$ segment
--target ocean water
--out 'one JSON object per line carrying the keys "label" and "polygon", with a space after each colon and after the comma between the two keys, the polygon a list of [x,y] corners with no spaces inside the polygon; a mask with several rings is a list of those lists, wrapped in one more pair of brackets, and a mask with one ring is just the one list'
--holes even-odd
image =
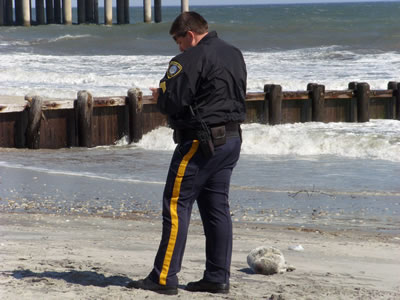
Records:
{"label": "ocean water", "polygon": [[[322,123],[288,124],[275,126],[248,124],[243,126],[244,140],[241,157],[232,179],[230,198],[234,221],[242,222],[262,222],[277,224],[360,229],[400,233],[400,122],[395,120],[372,120],[367,123]],[[389,81],[400,81],[400,2],[383,3],[191,7],[207,17],[211,30],[216,30],[220,37],[242,49],[248,70],[248,92],[261,92],[266,83],[281,84],[284,90],[304,90],[309,82],[325,84],[327,90],[345,90],[350,81],[366,81],[375,89],[386,89]],[[177,52],[177,47],[168,35],[169,26],[179,11],[179,7],[163,7],[163,22],[159,24],[142,24],[142,8],[131,9],[131,24],[119,26],[89,25],[53,25],[25,27],[0,27],[0,94],[21,96],[29,93],[58,98],[74,98],[79,90],[89,90],[96,96],[125,95],[130,87],[139,87],[147,95],[151,86],[157,86],[170,60]],[[171,129],[159,128],[144,136],[140,143],[128,145],[123,138],[117,145],[90,149],[29,150],[0,149],[0,211],[11,211],[86,214],[127,217],[139,214],[160,216],[161,196],[170,158],[174,147]],[[198,211],[194,210],[193,218],[198,218]]]}
{"label": "ocean water", "polygon": [[[192,7],[206,17],[210,24],[210,30],[216,30],[222,38],[235,45],[243,51],[248,70],[248,90],[262,92],[264,84],[281,84],[284,90],[305,90],[308,83],[315,82],[326,85],[327,90],[344,90],[350,81],[364,81],[369,83],[373,89],[386,89],[389,81],[400,80],[400,35],[398,29],[400,25],[400,2],[382,3],[283,5]],[[158,24],[144,24],[142,8],[134,7],[131,11],[131,24],[120,26],[88,25],[70,26],[56,25],[34,26],[30,28],[18,27],[0,27],[0,82],[1,94],[14,95],[24,95],[28,93],[36,93],[44,96],[64,98],[75,98],[78,90],[90,90],[95,96],[124,95],[130,87],[139,87],[146,94],[150,94],[149,87],[156,86],[165,72],[168,62],[179,50],[168,34],[170,24],[179,12],[180,7],[163,7],[163,22]],[[100,20],[103,20],[102,11],[100,8]]]}

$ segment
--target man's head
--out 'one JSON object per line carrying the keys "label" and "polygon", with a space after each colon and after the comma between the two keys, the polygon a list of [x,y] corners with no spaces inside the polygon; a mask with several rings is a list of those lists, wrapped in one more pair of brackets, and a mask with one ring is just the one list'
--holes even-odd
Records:
{"label": "man's head", "polygon": [[181,52],[191,47],[196,46],[201,39],[208,33],[208,25],[206,20],[199,14],[191,11],[192,12],[184,12],[179,15],[172,24],[169,32],[177,43]]}

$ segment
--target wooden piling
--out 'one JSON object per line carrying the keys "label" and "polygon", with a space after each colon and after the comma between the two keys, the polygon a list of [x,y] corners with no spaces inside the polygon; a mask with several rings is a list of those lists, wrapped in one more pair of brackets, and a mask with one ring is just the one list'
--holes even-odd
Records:
{"label": "wooden piling", "polygon": [[369,120],[369,106],[370,92],[370,88],[368,83],[357,83],[355,93],[356,91],[357,107],[357,121],[360,122],[368,122]]}
{"label": "wooden piling", "polygon": [[63,0],[63,23],[66,25],[71,25],[72,23],[72,7],[71,0]]}
{"label": "wooden piling", "polygon": [[26,131],[26,147],[30,149],[39,149],[40,143],[40,130],[42,115],[42,105],[43,101],[40,96],[34,96],[31,101],[29,108],[28,115],[28,125]]}
{"label": "wooden piling", "polygon": [[351,90],[353,94],[353,96],[351,100],[350,101],[348,109],[349,110],[348,117],[348,121],[351,122],[357,122],[358,116],[357,111],[357,107],[356,90],[357,82],[350,82],[348,85],[348,90]]}
{"label": "wooden piling", "polygon": [[259,120],[261,124],[268,124],[269,122],[269,93],[271,86],[271,84],[267,84],[265,85],[264,86],[264,93],[265,93],[262,109],[261,119]]}
{"label": "wooden piling", "polygon": [[86,0],[86,22],[90,24],[94,23],[94,0]]}
{"label": "wooden piling", "polygon": [[391,82],[388,82],[388,90],[397,90],[397,88],[398,82],[393,81],[389,81]]}
{"label": "wooden piling", "polygon": [[313,121],[313,106],[312,91],[314,88],[314,86],[318,86],[318,84],[316,83],[308,83],[307,86],[306,90],[308,91],[308,95],[309,101],[305,101],[305,105],[306,103],[308,104],[304,106],[304,108],[306,111],[308,119],[307,118],[305,122],[309,122]]}
{"label": "wooden piling", "polygon": [[386,117],[390,119],[396,119],[396,100],[397,88],[398,82],[390,81],[392,82],[388,82],[388,90],[392,90],[392,100],[390,105],[389,103],[388,112],[386,116]]}
{"label": "wooden piling", "polygon": [[54,6],[54,22],[57,24],[61,24],[61,0],[53,0]]}
{"label": "wooden piling", "polygon": [[15,3],[15,24],[20,26],[23,25],[23,21],[22,8],[23,0],[16,0]]}
{"label": "wooden piling", "polygon": [[94,0],[94,4],[93,19],[93,23],[95,24],[99,24],[99,15],[98,10],[99,12],[98,0]]}
{"label": "wooden piling", "polygon": [[323,85],[314,84],[310,84],[306,87],[309,92],[309,96],[312,104],[312,121],[315,122],[325,122],[325,98],[324,94],[325,88]]}
{"label": "wooden piling", "polygon": [[86,20],[87,23],[94,23],[94,0],[85,0],[85,4]]}
{"label": "wooden piling", "polygon": [[22,0],[22,25],[25,26],[30,26],[31,24],[31,13],[30,0]]}
{"label": "wooden piling", "polygon": [[77,0],[78,10],[78,24],[82,24],[86,23],[86,7],[85,0]]}
{"label": "wooden piling", "polygon": [[160,23],[162,20],[162,7],[161,0],[154,0],[154,17],[155,23]]}
{"label": "wooden piling", "polygon": [[112,25],[112,0],[103,0],[105,1],[104,8],[104,17],[105,17],[104,21],[105,25]]}
{"label": "wooden piling", "polygon": [[45,11],[44,13],[45,8],[44,4],[44,0],[36,0],[35,4],[36,14],[36,24],[39,25],[44,25],[45,23]]}
{"label": "wooden piling", "polygon": [[310,96],[310,92],[309,88],[311,84],[308,84],[307,87],[307,99],[305,99],[302,101],[302,105],[300,107],[300,119],[299,121],[303,123],[312,121],[312,100]]}
{"label": "wooden piling", "polygon": [[185,12],[189,11],[189,0],[181,0],[181,12]]}
{"label": "wooden piling", "polygon": [[46,14],[47,24],[53,24],[54,22],[54,12],[53,1],[51,0],[46,0]]}
{"label": "wooden piling", "polygon": [[267,97],[268,105],[268,112],[269,110],[268,121],[271,126],[272,125],[281,124],[282,116],[282,100],[283,96],[282,92],[282,88],[280,85],[276,85],[272,84],[273,85],[268,85],[264,86],[265,94],[266,99]]}
{"label": "wooden piling", "polygon": [[0,26],[6,25],[5,24],[5,0],[0,0]]}
{"label": "wooden piling", "polygon": [[151,15],[151,0],[143,0],[144,16],[144,22],[147,23],[151,23],[152,18]]}
{"label": "wooden piling", "polygon": [[124,0],[117,0],[116,5],[117,3],[117,24],[124,24],[125,20],[124,14]]}
{"label": "wooden piling", "polygon": [[92,147],[92,131],[93,101],[93,97],[89,92],[85,91],[79,91],[77,97],[77,114],[78,142],[79,146],[84,147]]}
{"label": "wooden piling", "polygon": [[8,25],[13,25],[13,0],[5,0],[5,24]]}
{"label": "wooden piling", "polygon": [[34,0],[29,0],[29,8],[30,20],[30,24],[33,24],[33,12],[32,1]]}
{"label": "wooden piling", "polygon": [[129,0],[124,0],[124,22],[125,24],[129,24],[130,22],[130,13]]}
{"label": "wooden piling", "polygon": [[129,112],[129,143],[138,142],[142,138],[143,134],[143,119],[142,106],[143,108],[142,99],[142,94],[140,90],[136,88],[128,90],[128,95],[127,99]]}
{"label": "wooden piling", "polygon": [[397,84],[397,89],[395,94],[396,100],[396,108],[395,119],[400,120],[400,83]]}

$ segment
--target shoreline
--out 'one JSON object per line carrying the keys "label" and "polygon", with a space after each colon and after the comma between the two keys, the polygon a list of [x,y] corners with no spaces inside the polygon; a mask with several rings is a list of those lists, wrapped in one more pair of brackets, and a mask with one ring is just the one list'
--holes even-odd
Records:
{"label": "shoreline", "polygon": [[[239,208],[231,208],[231,213],[232,223],[238,227],[247,226],[257,226],[261,227],[293,229],[296,228],[310,232],[314,231],[329,232],[342,232],[355,231],[366,234],[396,237],[400,237],[400,228],[397,226],[399,222],[398,218],[371,216],[367,218],[348,215],[339,218],[327,215],[323,216],[298,216],[288,213],[285,216],[279,215],[271,217],[260,217],[260,214],[252,213]],[[145,222],[150,221],[162,223],[162,217],[160,209],[150,207],[133,210],[120,211],[106,206],[101,207],[98,211],[90,212],[79,205],[56,210],[52,209],[46,209],[41,202],[35,206],[33,201],[28,201],[20,203],[16,200],[4,199],[0,197],[0,201],[5,200],[9,204],[0,204],[0,214],[20,215],[23,214],[54,217],[57,216],[69,219],[82,218],[100,218],[124,221],[135,221],[139,220]],[[197,224],[201,224],[201,219],[195,204],[192,213],[191,222]],[[271,208],[271,213],[275,210]]]}
{"label": "shoreline", "polygon": [[[54,152],[53,154],[37,152],[30,158],[36,162],[31,169],[22,167],[28,163],[22,159],[18,168],[0,168],[0,213],[9,213],[50,214],[63,215],[69,218],[94,216],[133,220],[143,216],[161,223],[161,206],[160,198],[164,184],[156,177],[160,184],[143,184],[149,177],[143,177],[143,182],[119,181],[112,178],[98,178],[95,168],[89,169],[90,177],[80,176],[88,170],[77,169],[72,175],[60,168],[53,174],[47,172],[55,167],[50,164],[44,167],[41,165],[65,157],[64,153]],[[239,225],[249,223],[259,226],[280,227],[299,227],[332,231],[357,230],[374,234],[387,234],[400,236],[400,218],[398,214],[399,195],[350,194],[333,196],[317,191],[313,194],[300,192],[294,197],[285,190],[259,192],[257,188],[250,190],[237,188],[233,184],[230,201],[232,220]],[[193,206],[192,221],[201,220],[196,205]],[[82,154],[66,156],[69,161],[81,161]],[[110,174],[119,174],[115,170],[119,165],[110,168]],[[137,167],[144,174],[147,164]],[[90,152],[96,161],[97,156]],[[145,162],[147,157],[140,157]],[[122,151],[122,155],[130,153]],[[273,170],[281,166],[276,165]],[[4,156],[5,160],[10,156]],[[161,177],[158,173],[154,175]]]}
{"label": "shoreline", "polygon": [[[303,227],[234,222],[234,240],[231,273],[231,293],[223,296],[204,293],[190,293],[183,290],[187,282],[201,279],[204,265],[204,238],[200,221],[194,219],[191,223],[182,269],[178,276],[180,280],[179,295],[169,299],[268,299],[279,296],[283,299],[400,299],[400,258],[398,254],[400,236],[349,229],[344,231],[302,228]],[[1,213],[0,218],[0,298],[9,299],[144,299],[165,299],[162,295],[147,291],[126,289],[124,285],[128,280],[143,278],[150,272],[161,234],[161,220],[144,217],[129,219],[90,216],[18,213]],[[292,272],[268,276],[253,274],[246,262],[247,253],[259,246],[274,246],[282,251],[288,264],[297,268]],[[290,251],[288,247],[301,244],[305,251]]]}

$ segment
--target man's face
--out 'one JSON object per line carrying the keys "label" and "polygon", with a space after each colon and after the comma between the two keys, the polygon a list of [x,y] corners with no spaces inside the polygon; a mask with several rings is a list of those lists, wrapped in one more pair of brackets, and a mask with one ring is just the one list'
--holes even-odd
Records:
{"label": "man's face", "polygon": [[189,48],[194,46],[194,39],[193,34],[190,33],[192,32],[188,32],[183,36],[179,36],[173,39],[176,41],[180,51],[182,52]]}

